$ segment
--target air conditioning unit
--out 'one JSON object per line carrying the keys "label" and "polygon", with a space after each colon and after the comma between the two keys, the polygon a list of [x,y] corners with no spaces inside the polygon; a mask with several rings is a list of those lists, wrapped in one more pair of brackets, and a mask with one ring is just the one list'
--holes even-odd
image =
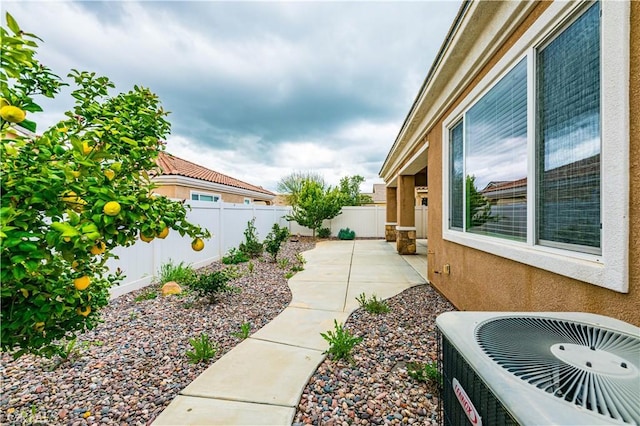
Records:
{"label": "air conditioning unit", "polygon": [[441,398],[443,405],[443,424],[457,426],[466,424],[492,426],[497,425],[640,425],[640,328],[621,321],[600,315],[581,313],[565,313],[450,312],[439,315],[436,322],[441,335],[439,368],[443,379]]}

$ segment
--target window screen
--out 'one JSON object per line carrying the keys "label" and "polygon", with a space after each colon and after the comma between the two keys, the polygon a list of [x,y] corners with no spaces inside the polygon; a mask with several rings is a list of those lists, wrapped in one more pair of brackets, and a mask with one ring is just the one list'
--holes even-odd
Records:
{"label": "window screen", "polygon": [[522,241],[526,240],[527,220],[527,60],[523,59],[512,69],[477,102],[465,115],[465,145],[466,229],[470,232],[507,238]]}
{"label": "window screen", "polygon": [[600,241],[600,154],[601,150],[600,121],[600,5],[596,3],[553,40],[537,52],[537,124],[538,162],[537,230],[538,240],[541,245],[561,246],[582,246],[579,250],[599,253]]}

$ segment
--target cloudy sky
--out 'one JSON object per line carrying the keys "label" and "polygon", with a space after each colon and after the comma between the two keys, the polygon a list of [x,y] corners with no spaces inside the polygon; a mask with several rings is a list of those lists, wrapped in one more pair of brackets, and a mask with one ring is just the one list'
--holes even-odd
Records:
{"label": "cloudy sky", "polygon": [[[361,189],[370,193],[373,184],[382,182],[377,175],[460,5],[460,1],[318,2],[297,2],[141,1],[112,2],[3,1],[2,9],[11,13],[23,29],[42,37],[38,58],[58,75],[66,76],[70,69],[88,70],[112,78],[118,91],[128,91],[135,84],[147,87],[159,95],[165,109],[171,112],[172,133],[167,139],[168,152],[231,176],[275,191],[278,180],[294,171],[317,171],[333,186],[344,176],[358,174],[367,178]],[[58,121],[72,105],[68,87],[56,100],[40,102],[46,112],[31,116],[40,130]]]}

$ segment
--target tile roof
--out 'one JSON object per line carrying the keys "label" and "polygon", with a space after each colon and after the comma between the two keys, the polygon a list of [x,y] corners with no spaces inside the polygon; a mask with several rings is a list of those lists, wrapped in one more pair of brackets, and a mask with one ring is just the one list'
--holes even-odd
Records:
{"label": "tile roof", "polygon": [[177,175],[201,180],[214,183],[243,189],[263,193],[272,196],[276,195],[260,186],[256,186],[239,180],[172,155],[165,152],[160,152],[156,161],[162,171],[162,175]]}

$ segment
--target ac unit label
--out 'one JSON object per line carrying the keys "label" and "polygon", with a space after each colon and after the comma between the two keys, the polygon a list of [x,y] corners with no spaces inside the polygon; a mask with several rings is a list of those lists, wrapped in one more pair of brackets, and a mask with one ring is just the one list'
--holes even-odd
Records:
{"label": "ac unit label", "polygon": [[468,396],[465,391],[456,378],[453,378],[452,382],[452,386],[455,394],[465,413],[472,425],[482,426],[481,418],[479,414]]}

